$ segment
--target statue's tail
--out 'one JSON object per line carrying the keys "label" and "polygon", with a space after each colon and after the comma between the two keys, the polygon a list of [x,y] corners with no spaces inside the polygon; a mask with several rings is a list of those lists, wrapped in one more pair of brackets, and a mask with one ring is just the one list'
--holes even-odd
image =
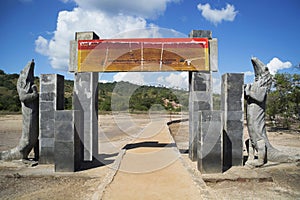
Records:
{"label": "statue's tail", "polygon": [[3,160],[8,161],[22,159],[23,157],[21,153],[17,148],[14,148],[12,149],[0,152],[0,160]]}
{"label": "statue's tail", "polygon": [[299,162],[300,160],[300,156],[298,155],[292,156],[294,155],[289,155],[271,146],[270,145],[267,149],[267,159],[272,162],[288,163],[295,162]]}

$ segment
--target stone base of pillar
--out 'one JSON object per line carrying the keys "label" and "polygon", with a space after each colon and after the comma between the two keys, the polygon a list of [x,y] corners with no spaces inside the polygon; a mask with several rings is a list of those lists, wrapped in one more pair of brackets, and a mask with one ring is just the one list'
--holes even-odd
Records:
{"label": "stone base of pillar", "polygon": [[197,147],[197,160],[198,170],[202,173],[222,173],[223,169],[222,154],[222,134],[223,130],[222,111],[200,111],[199,114],[199,131]]}
{"label": "stone base of pillar", "polygon": [[55,171],[58,172],[73,172],[79,170],[82,158],[82,153],[81,136],[78,134],[82,133],[82,125],[81,114],[79,111],[70,110],[66,111],[55,111],[55,138],[54,149]]}

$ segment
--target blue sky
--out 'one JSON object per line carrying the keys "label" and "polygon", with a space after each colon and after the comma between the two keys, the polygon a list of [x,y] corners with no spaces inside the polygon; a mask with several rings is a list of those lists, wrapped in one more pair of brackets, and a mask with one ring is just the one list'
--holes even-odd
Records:
{"label": "blue sky", "polygon": [[[211,30],[214,37],[218,39],[219,51],[219,75],[229,72],[246,72],[246,82],[254,79],[251,74],[253,70],[250,60],[252,56],[256,56],[269,66],[273,73],[285,71],[293,73],[300,73],[299,69],[292,67],[300,64],[300,41],[299,37],[300,29],[300,0],[254,0],[250,1],[230,0],[225,1],[219,0],[98,0],[2,0],[0,10],[0,40],[2,48],[0,56],[0,68],[7,73],[18,73],[33,57],[36,62],[35,75],[50,73],[58,73],[63,75],[68,79],[72,79],[73,75],[67,72],[68,64],[69,41],[73,39],[76,31],[94,31],[102,38],[109,38],[122,32],[151,27],[159,29],[172,29],[178,31],[184,38],[193,29]],[[160,84],[175,87],[187,87],[187,73],[132,73],[127,75],[120,73],[100,74],[102,81],[127,80],[147,84]]]}

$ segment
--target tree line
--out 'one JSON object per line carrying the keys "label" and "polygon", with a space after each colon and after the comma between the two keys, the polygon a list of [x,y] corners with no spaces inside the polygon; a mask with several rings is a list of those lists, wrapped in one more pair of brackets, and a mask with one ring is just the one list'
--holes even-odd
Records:
{"label": "tree line", "polygon": [[299,125],[300,118],[300,74],[279,73],[274,76],[274,83],[272,88],[268,95],[267,100],[267,108],[266,112],[268,117],[272,121],[274,126],[279,127],[290,129],[291,125],[297,123],[298,125],[296,128],[300,129],[300,123]]}
{"label": "tree line", "polygon": [[[99,94],[98,95],[98,107],[99,111],[106,111],[110,112],[112,109],[112,96],[113,98],[113,110],[124,111],[130,110],[130,112],[141,111],[147,111],[150,109],[159,109],[164,108],[170,111],[176,112],[181,111],[188,111],[188,92],[183,90],[174,89],[170,89],[162,87],[150,86],[141,86],[126,82],[114,82],[110,83],[98,83]],[[18,95],[16,86],[19,75],[17,74],[7,74],[2,70],[0,70],[0,110],[2,113],[13,112],[21,112],[21,103]],[[73,88],[74,82],[71,80],[65,80],[64,85],[65,94],[64,92],[65,109],[68,110],[72,109]],[[171,102],[174,102],[181,107],[174,107],[171,105],[165,105],[163,99],[167,99]],[[39,88],[39,78],[35,76],[35,83]]]}
{"label": "tree line", "polygon": [[[188,91],[154,86],[141,86],[126,82],[112,82],[108,83],[99,83],[98,87],[99,91],[98,98],[98,106],[99,112],[111,112],[113,106],[113,110],[135,112],[153,110],[165,109],[172,112],[188,111],[189,99]],[[277,73],[274,77],[274,84],[268,95],[267,102],[267,108],[266,113],[269,120],[273,122],[274,126],[286,128],[290,128],[291,124],[299,123],[300,119],[300,74]],[[17,80],[19,76],[18,74],[7,74],[2,70],[0,68],[0,112],[4,113],[11,112],[21,112],[21,105],[16,87]],[[72,80],[65,80],[65,95],[65,109],[69,110],[72,109],[73,87],[74,84]],[[213,99],[214,110],[220,109],[220,94],[214,94]],[[35,84],[39,87],[39,78],[35,76]]]}

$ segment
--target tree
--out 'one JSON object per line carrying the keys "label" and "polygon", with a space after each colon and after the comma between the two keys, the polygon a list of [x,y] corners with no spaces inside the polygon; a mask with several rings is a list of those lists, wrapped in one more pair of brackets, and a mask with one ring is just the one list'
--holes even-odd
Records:
{"label": "tree", "polygon": [[267,113],[270,119],[277,122],[280,122],[284,128],[290,128],[291,123],[292,119],[300,120],[300,112],[299,108],[300,100],[300,74],[291,74],[285,73],[283,74],[276,74],[274,78],[274,87],[271,91],[268,96],[267,103]]}
{"label": "tree", "polygon": [[300,104],[299,106],[300,102],[300,74],[294,74],[292,77],[292,94],[291,92],[292,99],[295,104],[295,109],[294,109],[296,113],[295,113],[297,117],[298,120],[300,120]]}

